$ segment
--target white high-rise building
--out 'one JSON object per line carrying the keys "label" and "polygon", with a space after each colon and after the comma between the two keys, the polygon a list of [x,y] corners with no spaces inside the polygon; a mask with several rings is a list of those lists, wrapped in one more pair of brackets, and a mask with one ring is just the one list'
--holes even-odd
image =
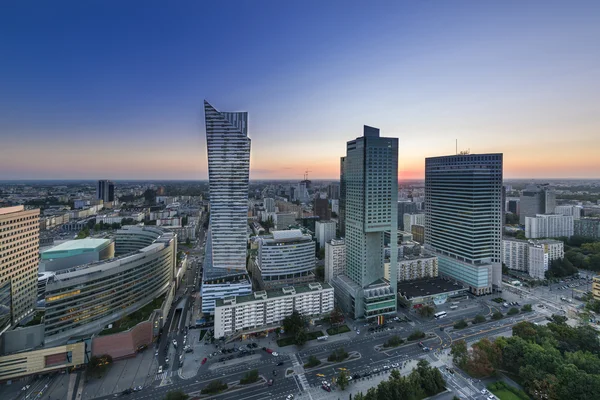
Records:
{"label": "white high-rise building", "polygon": [[210,200],[210,228],[208,232],[201,293],[203,297],[202,308],[204,313],[213,313],[215,300],[229,295],[243,295],[251,293],[251,284],[246,271],[247,219],[250,149],[251,142],[247,134],[248,113],[244,112],[219,112],[206,101],[204,103],[207,141]]}
{"label": "white high-rise building", "polygon": [[264,203],[265,211],[268,213],[273,213],[276,211],[275,206],[275,200],[272,198],[264,198],[263,203]]}
{"label": "white high-rise building", "polygon": [[556,206],[554,210],[555,214],[563,215],[568,216],[573,216],[574,220],[580,219],[581,217],[582,208],[581,206],[569,205],[563,205],[561,206]]}
{"label": "white high-rise building", "polygon": [[574,228],[574,221],[573,216],[568,216],[553,214],[539,214],[534,217],[525,217],[525,236],[530,239],[543,238],[569,237],[573,236]]}
{"label": "white high-rise building", "polygon": [[337,225],[335,221],[316,221],[315,226],[315,235],[316,239],[319,244],[320,248],[324,248],[326,242],[330,241],[336,237],[336,225]]}
{"label": "white high-rise building", "polygon": [[503,239],[503,263],[510,269],[526,272],[532,277],[538,279],[545,279],[545,274],[552,260],[564,258],[564,242],[557,240],[531,240]]}
{"label": "white high-rise building", "polygon": [[502,254],[503,258],[503,262],[507,268],[514,270],[526,272],[528,271],[528,254],[529,242],[524,240],[512,239],[503,239],[503,250]]}
{"label": "white high-rise building", "polygon": [[412,229],[412,225],[419,225],[424,226],[425,224],[425,214],[421,213],[406,213],[403,215],[404,231],[411,233]]}
{"label": "white high-rise building", "polygon": [[345,274],[346,268],[346,248],[344,239],[337,240],[333,239],[330,241],[325,243],[325,281],[329,283],[333,278],[339,275]]}

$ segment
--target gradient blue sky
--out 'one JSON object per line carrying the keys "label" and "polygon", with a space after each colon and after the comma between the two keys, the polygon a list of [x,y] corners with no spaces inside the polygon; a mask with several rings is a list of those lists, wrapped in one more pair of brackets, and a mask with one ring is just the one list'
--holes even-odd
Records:
{"label": "gradient blue sky", "polygon": [[4,1],[0,13],[0,179],[206,179],[207,169],[202,102],[205,98],[221,111],[249,111],[249,134],[252,139],[251,178],[300,178],[307,167],[312,178],[339,178],[339,157],[345,153],[345,142],[361,135],[363,124],[380,127],[383,135],[400,138],[400,179],[422,178],[425,157],[454,153],[456,138],[460,148],[478,152],[504,152],[506,178],[580,177],[600,179],[600,1],[392,1],[388,2],[260,1],[225,2],[211,1],[94,1],[50,2]]}

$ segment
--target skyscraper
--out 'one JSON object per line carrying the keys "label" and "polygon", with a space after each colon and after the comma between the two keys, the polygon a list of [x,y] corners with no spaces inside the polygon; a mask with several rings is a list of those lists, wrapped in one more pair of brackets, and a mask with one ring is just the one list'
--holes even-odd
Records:
{"label": "skyscraper", "polygon": [[435,252],[439,259],[439,274],[458,280],[468,286],[472,292],[479,295],[491,292],[493,286],[501,286],[501,245],[502,223],[502,176],[503,154],[459,154],[425,159],[425,247]]}
{"label": "skyscraper", "polygon": [[345,163],[346,157],[340,157],[340,191],[339,204],[338,225],[338,229],[340,237],[345,237],[346,217],[346,193],[345,170]]}
{"label": "skyscraper", "polygon": [[[356,318],[361,317],[373,318],[381,314],[392,313],[396,311],[397,254],[398,139],[381,137],[379,129],[365,126],[363,136],[348,142],[346,156],[341,159],[342,190],[345,206],[346,279],[338,276],[335,280],[340,290],[340,304]],[[391,277],[389,282],[384,280],[384,234],[390,231]],[[346,295],[352,297],[344,299]]]}
{"label": "skyscraper", "polygon": [[97,196],[96,196],[98,200],[103,200],[103,202],[114,202],[114,182],[107,180],[99,180],[97,184],[97,191],[96,189]]}
{"label": "skyscraper", "polygon": [[212,241],[213,260],[213,267],[244,271],[246,270],[246,247],[248,196],[250,149],[250,140],[247,135],[247,126],[248,116],[247,112],[219,112],[206,101],[204,101],[208,157],[209,188],[210,194],[210,233]]}
{"label": "skyscraper", "polygon": [[519,215],[519,222],[524,226],[526,217],[534,217],[538,214],[554,213],[556,205],[556,197],[554,188],[547,184],[538,185],[534,184],[530,184],[521,193],[519,205],[520,210]]}
{"label": "skyscraper", "polygon": [[37,280],[39,256],[39,209],[25,211],[24,206],[13,206],[15,207],[0,208],[0,255],[0,287],[6,288],[5,282],[10,280],[10,301],[12,305],[12,322],[16,324],[34,310],[37,294]]}
{"label": "skyscraper", "polygon": [[203,298],[202,307],[204,313],[214,313],[215,300],[226,296],[251,294],[251,287],[246,268],[246,242],[250,149],[251,142],[247,135],[248,114],[244,112],[219,112],[205,100],[204,104],[207,142],[210,201],[210,219],[207,240],[201,293]]}
{"label": "skyscraper", "polygon": [[329,203],[327,199],[318,197],[314,199],[313,207],[313,211],[314,215],[319,217],[321,221],[330,220],[331,218],[331,211],[329,207]]}

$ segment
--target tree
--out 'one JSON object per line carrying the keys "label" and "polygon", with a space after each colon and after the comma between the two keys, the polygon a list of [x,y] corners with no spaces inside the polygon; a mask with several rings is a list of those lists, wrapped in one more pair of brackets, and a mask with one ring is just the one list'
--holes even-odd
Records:
{"label": "tree", "polygon": [[407,340],[411,341],[413,340],[417,340],[425,337],[425,333],[419,330],[415,330],[417,331],[413,331],[408,337]]}
{"label": "tree", "polygon": [[315,270],[315,274],[318,280],[320,281],[324,281],[325,276],[325,267],[322,265],[318,265],[320,266],[316,266]]}
{"label": "tree", "polygon": [[342,370],[336,380],[337,384],[341,390],[345,390],[348,385],[349,382],[348,377],[345,371],[343,370]]}
{"label": "tree", "polygon": [[285,317],[282,324],[285,332],[292,335],[296,335],[299,331],[305,328],[306,322],[306,318],[295,309],[289,316]]}
{"label": "tree", "polygon": [[491,318],[494,320],[499,320],[503,318],[504,316],[501,311],[497,311],[493,313]]}
{"label": "tree", "polygon": [[516,233],[516,234],[515,238],[518,239],[522,240],[526,240],[527,239],[525,235],[525,232],[520,230]]}
{"label": "tree", "polygon": [[390,347],[396,347],[400,345],[404,342],[398,335],[394,335],[383,344],[383,346],[387,348]]}
{"label": "tree", "polygon": [[107,370],[109,365],[112,364],[113,360],[111,356],[107,354],[97,356],[92,356],[89,361],[87,365],[88,370],[90,374],[94,376],[101,377]]}
{"label": "tree", "polygon": [[342,323],[343,323],[344,319],[343,313],[341,311],[338,307],[336,307],[330,312],[329,316],[329,320],[332,326],[336,326]]}
{"label": "tree", "polygon": [[185,400],[189,399],[189,396],[182,391],[180,390],[176,390],[178,391],[173,391],[167,392],[166,396],[165,396],[164,400]]}
{"label": "tree", "polygon": [[339,362],[344,360],[348,357],[348,353],[345,351],[343,347],[340,347],[332,352],[328,357],[328,361]]}
{"label": "tree", "polygon": [[89,237],[90,233],[89,228],[86,226],[77,234],[76,239],[82,239],[84,238]]}
{"label": "tree", "polygon": [[272,216],[269,216],[266,220],[262,221],[262,225],[268,234],[269,233],[271,228],[275,227],[274,222]]}
{"label": "tree", "polygon": [[214,394],[226,389],[228,387],[226,383],[225,383],[220,380],[215,380],[213,381],[212,381],[203,389],[201,391],[202,394]]}
{"label": "tree", "polygon": [[486,317],[483,315],[479,314],[472,320],[472,324],[482,323],[486,321]]}
{"label": "tree", "polygon": [[451,354],[453,357],[453,362],[463,368],[466,363],[468,359],[468,352],[467,345],[465,340],[459,340],[454,342],[451,349]]}
{"label": "tree", "polygon": [[518,225],[519,223],[519,216],[515,214],[511,213],[507,213],[506,215],[505,213],[505,221],[506,225]]}
{"label": "tree", "polygon": [[258,370],[254,369],[249,371],[248,371],[240,381],[240,384],[245,385],[243,384],[248,384],[253,383],[259,380],[259,375]]}
{"label": "tree", "polygon": [[307,363],[304,364],[304,368],[311,368],[317,366],[321,364],[321,362],[316,356],[312,355],[308,357]]}
{"label": "tree", "polygon": [[532,311],[532,307],[531,304],[526,304],[522,306],[521,311],[524,312],[530,312]]}
{"label": "tree", "polygon": [[519,309],[514,307],[512,307],[512,309],[511,307],[507,313],[507,315],[514,315],[519,313]]}
{"label": "tree", "polygon": [[295,344],[298,346],[303,346],[308,340],[308,336],[305,329],[302,329],[296,333],[295,336]]}
{"label": "tree", "polygon": [[423,317],[428,318],[432,317],[435,311],[433,307],[428,305],[426,306],[420,307],[418,310],[419,315]]}
{"label": "tree", "polygon": [[468,326],[467,322],[463,319],[462,319],[458,321],[453,325],[454,329],[462,329],[467,327]]}
{"label": "tree", "polygon": [[181,226],[183,227],[187,225],[188,223],[188,216],[183,216],[181,220]]}

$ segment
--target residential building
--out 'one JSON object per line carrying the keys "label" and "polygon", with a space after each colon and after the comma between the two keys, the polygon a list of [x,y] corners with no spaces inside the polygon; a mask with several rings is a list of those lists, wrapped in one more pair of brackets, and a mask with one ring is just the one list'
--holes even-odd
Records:
{"label": "residential building", "polygon": [[324,267],[325,281],[328,283],[335,277],[346,273],[346,248],[344,239],[333,239],[325,243],[325,269]]}
{"label": "residential building", "polygon": [[315,243],[310,235],[304,234],[299,230],[295,229],[293,230],[273,231],[271,236],[263,236],[258,239],[258,255],[257,259],[260,283],[263,288],[269,289],[301,283],[314,281],[315,257]]}
{"label": "residential building", "polygon": [[337,218],[338,216],[339,218],[339,199],[332,199],[331,202],[331,206],[332,216],[334,212],[335,213]]}
{"label": "residential building", "polygon": [[205,100],[204,105],[207,142],[210,200],[210,220],[207,235],[201,292],[202,298],[202,312],[209,314],[213,314],[215,300],[233,295],[243,295],[251,293],[251,285],[247,272],[246,261],[249,169],[251,141],[248,136],[248,112],[219,112]]}
{"label": "residential building", "polygon": [[325,248],[325,243],[335,238],[336,236],[336,221],[316,221],[315,226],[315,233],[316,239],[320,249]]}
{"label": "residential building", "polygon": [[592,293],[593,297],[595,300],[600,301],[600,276],[595,276],[593,277],[592,288]]}
{"label": "residential building", "polygon": [[573,216],[568,216],[553,214],[539,214],[534,217],[525,217],[525,235],[528,239],[545,238],[569,237],[573,236],[574,230],[574,221]]}
{"label": "residential building", "polygon": [[546,214],[554,212],[556,204],[556,196],[554,188],[547,184],[530,184],[521,193],[519,204],[519,210],[520,224],[525,224],[525,217],[534,217],[538,214]]}
{"label": "residential building", "polygon": [[560,259],[564,258],[564,244],[562,241],[550,240],[542,240],[540,241],[535,241],[530,244],[528,248],[528,273],[533,278],[541,280],[545,279],[545,274],[549,267],[551,262],[556,259]]}
{"label": "residential building", "polygon": [[263,201],[264,207],[266,212],[268,213],[272,213],[276,212],[275,205],[275,200],[272,198],[265,198]]}
{"label": "residential building", "polygon": [[[346,253],[346,280],[341,276],[335,277],[332,281],[340,305],[354,318],[365,317],[370,320],[384,314],[392,314],[396,313],[397,253],[398,138],[381,137],[379,129],[364,125],[363,136],[347,142],[346,156],[341,159],[342,179],[341,195],[345,208],[344,213]],[[384,240],[385,232],[390,232],[391,273],[389,281],[384,279]]]}
{"label": "residential building", "polygon": [[331,220],[331,211],[329,207],[329,203],[327,199],[322,198],[318,197],[314,199],[313,210],[314,215],[319,217],[321,221]]}
{"label": "residential building", "polygon": [[424,224],[420,225],[414,224],[413,226],[412,224],[412,228],[411,232],[413,236],[413,240],[417,242],[422,245],[424,244],[425,240],[425,228]]}
{"label": "residential building", "polygon": [[99,180],[97,184],[96,195],[96,199],[101,200],[105,203],[110,202],[114,202],[115,199],[114,190],[115,187],[113,182],[108,180]]}
{"label": "residential building", "polygon": [[11,320],[14,325],[34,311],[36,302],[39,249],[39,209],[25,210],[23,205],[19,206],[0,208],[0,285],[4,285],[5,281],[10,281],[12,311]]}
{"label": "residential building", "polygon": [[576,236],[581,236],[590,239],[596,240],[600,240],[600,218],[582,218],[574,221],[574,230],[573,234]]}
{"label": "residential building", "polygon": [[502,240],[503,246],[503,250],[502,255],[504,264],[508,269],[524,272],[528,271],[529,258],[528,254],[529,242],[526,240],[522,240],[510,238],[506,238]]}
{"label": "residential building", "polygon": [[408,232],[412,232],[412,226],[415,225],[420,225],[424,226],[425,224],[425,214],[421,213],[405,213],[403,218],[404,222],[403,224],[404,228],[401,230]]}
{"label": "residential building", "polygon": [[581,214],[583,209],[581,206],[571,205],[562,205],[560,206],[556,206],[554,210],[554,213],[559,215],[572,216],[574,220],[577,220],[581,218]]}
{"label": "residential building", "polygon": [[334,296],[333,289],[330,285],[323,283],[311,283],[304,285],[290,286],[275,290],[263,291],[258,291],[246,296],[232,297],[217,300],[215,311],[214,328],[214,338],[228,337],[236,334],[257,332],[280,327],[284,318],[290,315],[295,310],[307,317],[319,317],[331,312],[334,307]]}
{"label": "residential building", "polygon": [[340,196],[340,184],[338,183],[331,183],[328,187],[328,198],[331,200],[339,200]]}
{"label": "residential building", "polygon": [[407,230],[404,225],[404,214],[411,213],[416,214],[418,211],[417,204],[411,201],[406,200],[402,200],[397,202],[398,210],[398,230]]}
{"label": "residential building", "polygon": [[503,154],[464,154],[427,158],[425,165],[425,248],[438,256],[439,274],[467,285],[472,293],[479,295],[491,293],[493,288],[501,287],[501,246],[503,218],[502,209],[502,196]]}
{"label": "residential building", "polygon": [[[430,278],[436,278],[438,275],[438,259],[436,256],[426,255],[405,255],[398,257],[398,274],[397,281],[400,282],[419,279]],[[386,278],[389,279],[389,262],[386,262]]]}
{"label": "residential building", "polygon": [[289,229],[289,227],[296,224],[297,214],[296,212],[279,212],[275,214],[275,220],[276,230],[284,230]]}

